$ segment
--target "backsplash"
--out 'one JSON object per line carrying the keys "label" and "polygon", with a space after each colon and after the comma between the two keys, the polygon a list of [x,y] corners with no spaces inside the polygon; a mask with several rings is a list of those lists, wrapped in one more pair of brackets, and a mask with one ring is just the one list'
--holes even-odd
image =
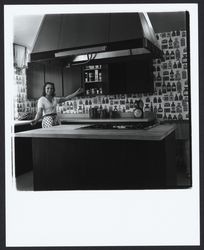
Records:
{"label": "backsplash", "polygon": [[37,101],[33,100],[28,100],[27,97],[27,93],[26,74],[26,69],[24,68],[20,70],[15,68],[14,71],[14,80],[16,89],[14,97],[14,110],[13,108],[14,114],[14,119],[18,119],[22,114],[26,112],[31,114],[32,118],[35,115],[36,111]]}
{"label": "backsplash", "polygon": [[[154,94],[142,94],[106,95],[100,95],[93,97],[76,98],[59,105],[56,110],[62,114],[88,114],[90,107],[98,106],[100,108],[104,108],[122,112],[132,112],[134,109],[134,104],[136,100],[141,99],[144,104],[144,111],[151,111],[155,112],[158,119],[179,120],[189,120],[189,85],[187,68],[188,68],[187,56],[186,31],[174,31],[170,32],[160,33],[156,34],[158,40],[164,53],[164,59],[155,59],[153,63],[154,73]],[[25,71],[23,70],[20,75],[15,73],[16,82],[19,87],[17,97],[15,100],[15,118],[17,118],[21,112],[32,112],[33,116],[36,111],[36,106],[37,102],[33,100],[28,100],[26,94],[26,80]]]}

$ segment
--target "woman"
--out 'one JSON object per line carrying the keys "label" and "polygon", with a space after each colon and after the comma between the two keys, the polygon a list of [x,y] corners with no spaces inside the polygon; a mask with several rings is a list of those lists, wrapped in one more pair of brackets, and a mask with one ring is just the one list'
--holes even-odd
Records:
{"label": "woman", "polygon": [[61,124],[59,119],[57,115],[57,111],[56,110],[57,104],[64,102],[82,93],[84,89],[80,88],[73,93],[65,97],[55,97],[55,88],[54,83],[50,82],[46,82],[43,87],[43,92],[41,97],[39,98],[37,108],[37,112],[35,118],[31,121],[31,125],[35,125],[42,117],[42,128],[44,128],[54,126]]}

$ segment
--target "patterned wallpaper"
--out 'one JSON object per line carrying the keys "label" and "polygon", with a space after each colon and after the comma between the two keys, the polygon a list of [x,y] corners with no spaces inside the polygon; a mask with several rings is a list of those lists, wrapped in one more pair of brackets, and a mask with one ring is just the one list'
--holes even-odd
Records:
{"label": "patterned wallpaper", "polygon": [[[141,99],[144,104],[144,111],[151,111],[155,112],[158,119],[179,120],[189,120],[189,85],[187,67],[188,69],[187,54],[187,48],[186,31],[171,31],[173,32],[158,33],[156,36],[164,53],[164,59],[156,59],[153,61],[154,75],[154,91],[153,95],[147,94],[140,94],[106,95],[98,95],[94,97],[75,98],[62,104],[57,107],[58,112],[62,114],[71,114],[75,113],[80,114],[89,114],[89,107],[97,107],[105,109],[111,109],[115,111],[125,112],[132,112],[134,109],[134,104],[136,100]],[[26,92],[26,80],[25,80],[23,89],[21,88],[17,95],[21,102],[19,100],[15,100],[15,118],[19,116],[22,112],[32,112],[34,116],[36,109],[36,101],[31,100],[27,100],[26,94],[23,100],[22,99],[23,90]],[[21,74],[23,79],[25,79],[25,72]],[[19,84],[16,78],[16,82]]]}
{"label": "patterned wallpaper", "polygon": [[37,103],[35,100],[28,100],[27,97],[27,91],[26,76],[26,72],[25,68],[21,70],[15,68],[14,71],[14,85],[15,89],[14,102],[14,108],[13,110],[14,114],[14,119],[18,119],[20,116],[26,112],[27,113],[31,115],[28,115],[28,118],[32,118],[34,115],[36,111],[36,107]]}

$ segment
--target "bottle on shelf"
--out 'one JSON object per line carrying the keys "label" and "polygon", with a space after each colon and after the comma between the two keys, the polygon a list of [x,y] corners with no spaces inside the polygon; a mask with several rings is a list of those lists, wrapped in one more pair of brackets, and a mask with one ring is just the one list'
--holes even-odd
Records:
{"label": "bottle on shelf", "polygon": [[99,78],[99,74],[97,68],[95,71],[95,77],[94,81],[98,82]]}
{"label": "bottle on shelf", "polygon": [[102,82],[102,74],[100,70],[98,73],[98,81],[101,82]]}
{"label": "bottle on shelf", "polygon": [[99,89],[99,94],[103,94],[103,91],[101,86]]}
{"label": "bottle on shelf", "polygon": [[88,72],[85,72],[84,75],[84,81],[86,82],[90,81],[88,79]]}
{"label": "bottle on shelf", "polygon": [[130,99],[130,108],[133,108],[134,106],[133,99]]}

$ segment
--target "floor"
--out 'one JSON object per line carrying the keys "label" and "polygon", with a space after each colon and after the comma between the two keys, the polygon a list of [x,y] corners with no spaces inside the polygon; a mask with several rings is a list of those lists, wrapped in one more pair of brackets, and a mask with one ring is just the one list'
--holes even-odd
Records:
{"label": "floor", "polygon": [[[22,191],[33,191],[33,171],[31,171],[29,172],[19,176],[16,180],[16,184],[17,190]],[[185,172],[181,169],[179,169],[178,172],[177,178],[178,188],[184,188],[189,187],[190,183],[190,176],[184,173]]]}

